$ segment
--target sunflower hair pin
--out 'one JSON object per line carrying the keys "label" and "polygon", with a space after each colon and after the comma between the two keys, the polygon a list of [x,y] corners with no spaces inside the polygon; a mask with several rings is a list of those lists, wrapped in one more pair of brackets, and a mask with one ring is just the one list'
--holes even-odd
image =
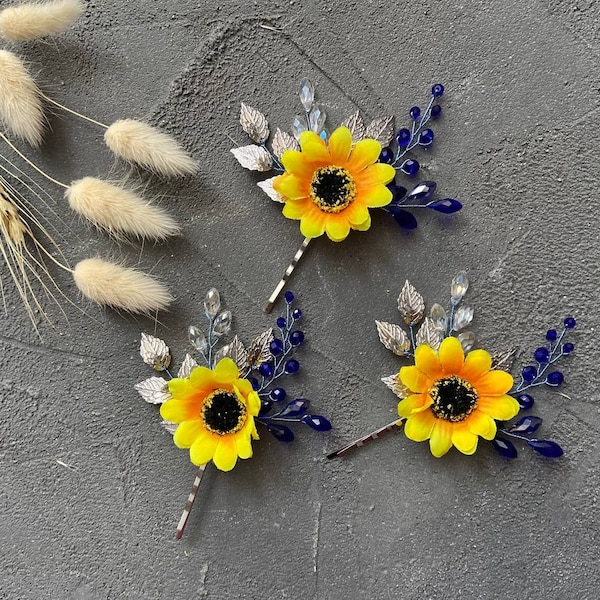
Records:
{"label": "sunflower hair pin", "polygon": [[431,89],[431,96],[425,109],[414,106],[408,111],[411,125],[396,130],[393,116],[378,117],[366,125],[358,110],[329,135],[325,125],[327,116],[323,106],[315,102],[315,88],[308,79],[302,79],[299,95],[303,111],[292,120],[292,135],[278,128],[267,146],[271,134],[268,120],[261,111],[241,103],[240,124],[253,143],[230,150],[245,169],[262,172],[275,171],[280,174],[257,183],[271,199],[283,204],[283,216],[300,221],[300,229],[304,240],[269,299],[265,312],[270,312],[312,239],[326,234],[331,241],[340,242],[346,239],[351,230],[366,231],[372,226],[369,209],[380,208],[391,214],[403,229],[417,228],[416,218],[408,209],[428,208],[446,214],[457,212],[463,205],[453,198],[433,199],[437,186],[434,181],[423,180],[406,187],[396,182],[397,174],[414,179],[420,171],[420,163],[410,154],[417,149],[430,147],[435,139],[431,121],[441,116],[442,108],[436,102],[444,95],[444,85],[437,83]]}
{"label": "sunflower hair pin", "polygon": [[[144,362],[163,375],[150,377],[134,386],[145,402],[160,405],[163,427],[172,434],[175,446],[189,450],[191,462],[199,468],[176,531],[176,538],[181,539],[207,464],[212,461],[218,470],[231,471],[239,460],[253,457],[252,440],[259,440],[257,425],[261,425],[280,442],[291,442],[295,437],[290,425],[300,423],[320,432],[331,430],[331,424],[324,416],[308,413],[309,401],[303,398],[288,399],[287,390],[280,385],[280,377],[296,375],[301,365],[294,355],[304,341],[304,332],[297,327],[303,312],[293,306],[295,296],[289,291],[285,294],[286,314],[276,320],[277,334],[272,327],[259,335],[246,348],[236,334],[230,343],[224,343],[224,338],[231,331],[232,312],[222,309],[219,291],[213,288],[207,292],[204,302],[204,311],[208,322],[206,336],[200,327],[193,325],[188,328],[188,337],[194,353],[186,355],[175,377],[171,374],[172,354],[166,343],[157,337],[143,333],[141,339],[140,354]],[[199,357],[206,366],[200,366],[193,355]]]}
{"label": "sunflower hair pin", "polygon": [[556,362],[573,352],[575,346],[565,338],[576,325],[575,318],[564,318],[562,330],[550,329],[546,332],[546,343],[533,351],[533,362],[522,368],[519,383],[515,382],[509,371],[517,349],[495,354],[479,349],[472,350],[475,343],[475,335],[467,329],[473,318],[474,309],[461,304],[469,284],[466,272],[460,272],[452,281],[449,313],[439,304],[434,304],[426,318],[424,299],[407,280],[398,299],[398,305],[405,327],[376,320],[379,338],[386,348],[398,355],[413,360],[413,365],[400,367],[399,373],[381,379],[400,399],[398,406],[398,419],[330,454],[328,458],[340,457],[391,431],[404,427],[405,436],[418,443],[429,440],[430,452],[438,458],[446,454],[453,446],[463,454],[472,455],[477,450],[479,437],[489,441],[502,457],[510,459],[517,457],[517,450],[511,439],[520,441],[544,457],[555,458],[562,456],[564,450],[555,442],[534,436],[542,423],[541,417],[527,414],[514,421],[521,411],[528,411],[534,405],[533,388],[558,388],[564,381],[563,373],[555,368]]}

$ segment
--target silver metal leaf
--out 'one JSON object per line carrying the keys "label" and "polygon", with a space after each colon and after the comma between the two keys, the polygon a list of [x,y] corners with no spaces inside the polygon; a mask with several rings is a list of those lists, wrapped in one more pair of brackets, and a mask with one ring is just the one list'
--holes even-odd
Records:
{"label": "silver metal leaf", "polygon": [[180,378],[189,378],[190,374],[198,365],[195,359],[190,355],[186,353],[184,360],[178,372],[177,377]]}
{"label": "silver metal leaf", "polygon": [[400,380],[398,373],[381,379],[381,381],[397,395],[400,399],[404,399],[409,393],[408,389]]}
{"label": "silver metal leaf", "polygon": [[253,141],[259,143],[268,139],[269,135],[269,128],[267,119],[262,112],[241,102],[240,119],[240,123],[243,129]]}
{"label": "silver metal leaf", "polygon": [[473,318],[474,312],[472,308],[465,306],[460,306],[456,311],[453,322],[453,327],[454,331],[459,331],[470,324]]}
{"label": "silver metal leaf", "polygon": [[254,339],[248,348],[247,353],[248,351],[247,364],[249,368],[258,367],[261,363],[271,361],[273,358],[270,348],[270,343],[274,340],[272,327],[258,336]]}
{"label": "silver metal leaf", "polygon": [[358,141],[362,140],[365,136],[366,130],[364,123],[359,111],[356,111],[341,124],[351,130],[353,141]]}
{"label": "silver metal leaf", "polygon": [[239,162],[241,166],[249,170],[264,172],[271,170],[272,158],[267,150],[260,146],[254,144],[246,146],[231,149],[232,153]]}
{"label": "silver metal leaf", "polygon": [[406,280],[398,299],[398,309],[407,325],[414,325],[421,321],[424,315],[425,307],[424,300],[411,283],[407,280]]}
{"label": "silver metal leaf", "polygon": [[148,334],[141,333],[140,354],[144,362],[149,365],[154,369],[158,371],[162,371],[170,366],[171,360],[171,356],[170,349],[163,340]]}
{"label": "silver metal leaf", "polygon": [[492,360],[491,369],[500,369],[505,371],[510,372],[513,363],[519,348],[514,348],[506,351],[499,351],[491,354]]}
{"label": "silver metal leaf", "polygon": [[161,426],[172,435],[174,435],[174,434],[177,429],[179,425],[179,424],[168,421],[163,420],[162,422],[161,420]]}
{"label": "silver metal leaf", "polygon": [[168,387],[168,383],[164,378],[153,376],[141,382],[137,383],[134,387],[145,401],[151,404],[162,404],[172,397]]}
{"label": "silver metal leaf", "polygon": [[400,326],[393,324],[375,320],[380,340],[385,347],[400,356],[404,355],[411,347],[408,337],[404,331]]}
{"label": "silver metal leaf", "polygon": [[300,150],[300,147],[297,141],[292,135],[277,128],[272,143],[272,149],[275,155],[280,158],[286,150]]}
{"label": "silver metal leaf", "polygon": [[284,197],[275,190],[273,186],[274,181],[278,176],[273,177],[257,183],[257,184],[272,200],[277,202],[284,203]]}
{"label": "silver metal leaf", "polygon": [[373,120],[366,128],[365,137],[376,139],[384,147],[389,146],[389,145],[394,137],[395,130],[394,129],[394,117],[392,116],[385,117]]}
{"label": "silver metal leaf", "polygon": [[439,331],[435,326],[432,320],[428,317],[426,317],[423,322],[416,335],[415,341],[417,346],[424,344],[431,346],[435,350],[437,350],[441,344],[442,338]]}
{"label": "silver metal leaf", "polygon": [[236,335],[232,341],[228,346],[228,350],[226,356],[230,357],[236,364],[241,374],[243,375],[249,366],[248,363],[248,352],[237,335]]}

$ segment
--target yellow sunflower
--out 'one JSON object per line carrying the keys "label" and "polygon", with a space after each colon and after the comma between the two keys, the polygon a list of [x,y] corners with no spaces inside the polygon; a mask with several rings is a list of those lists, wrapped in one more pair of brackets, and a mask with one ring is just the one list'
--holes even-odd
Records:
{"label": "yellow sunflower", "polygon": [[351,131],[345,127],[340,127],[331,134],[328,146],[316,133],[308,131],[302,133],[299,140],[301,151],[289,150],[283,153],[281,160],[286,172],[275,179],[273,187],[282,196],[285,203],[282,214],[287,218],[300,220],[301,233],[308,238],[320,237],[325,231],[330,239],[337,242],[344,240],[348,236],[350,229],[365,231],[369,229],[371,222],[368,208],[387,206],[392,200],[392,192],[385,186],[395,177],[395,169],[390,165],[376,162],[381,152],[381,144],[373,139],[363,139],[353,146]]}
{"label": "yellow sunflower", "polygon": [[174,435],[174,443],[181,448],[189,448],[191,462],[199,466],[212,460],[217,468],[223,471],[230,471],[235,465],[238,458],[246,459],[252,456],[251,439],[258,439],[254,418],[259,412],[261,401],[248,380],[239,378],[239,371],[234,361],[229,358],[222,358],[213,370],[203,367],[196,367],[187,379],[175,378],[169,382],[169,389],[173,397],[161,406],[160,413],[164,419],[179,424]]}
{"label": "yellow sunflower", "polygon": [[448,337],[441,343],[438,353],[427,345],[417,346],[415,353],[415,365],[400,368],[399,378],[409,391],[409,395],[398,403],[399,416],[406,418],[405,433],[409,439],[419,442],[429,439],[430,449],[434,456],[441,457],[454,445],[463,454],[473,454],[477,449],[478,435],[490,441],[496,436],[496,420],[509,420],[519,412],[519,403],[507,393],[513,385],[513,378],[509,373],[499,370],[491,370],[492,359],[488,352],[479,349],[469,352],[465,358],[461,343],[454,337]]}

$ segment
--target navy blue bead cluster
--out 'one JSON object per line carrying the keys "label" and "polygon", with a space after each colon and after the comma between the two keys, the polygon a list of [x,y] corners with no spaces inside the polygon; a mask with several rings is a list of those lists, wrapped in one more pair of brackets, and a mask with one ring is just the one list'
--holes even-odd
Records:
{"label": "navy blue bead cluster", "polygon": [[[522,410],[530,410],[534,404],[534,397],[529,393],[524,393],[535,387],[542,386],[559,387],[564,381],[564,376],[561,371],[554,369],[553,365],[564,356],[570,355],[574,350],[574,345],[570,342],[564,342],[567,333],[576,326],[575,318],[569,317],[563,320],[563,331],[559,334],[556,329],[551,329],[546,332],[546,345],[536,348],[533,353],[533,358],[536,364],[525,366],[521,372],[521,381],[513,392]],[[514,424],[510,424],[498,430],[500,434],[492,442],[496,450],[505,458],[515,458],[517,454],[516,446],[505,436],[513,438],[524,440],[528,446],[543,456],[550,458],[562,457],[563,450],[556,442],[531,437],[542,424],[542,418],[532,415],[526,415]]]}
{"label": "navy blue bead cluster", "polygon": [[[434,142],[434,132],[430,127],[426,127],[431,119],[438,119],[442,112],[442,107],[434,102],[444,95],[444,86],[438,83],[432,87],[430,101],[423,112],[418,106],[414,106],[409,109],[409,116],[412,122],[410,128],[400,128],[396,134],[396,151],[389,147],[383,148],[379,160],[392,165],[405,176],[412,177],[416,176],[420,169],[420,164],[417,159],[407,157],[408,153],[418,147],[428,147]],[[415,229],[418,224],[415,216],[406,208],[429,208],[445,214],[451,214],[460,210],[463,206],[458,200],[451,198],[445,198],[441,200],[433,200],[433,195],[436,189],[436,184],[432,181],[422,181],[407,194],[407,188],[398,184],[394,181],[387,185],[393,195],[393,201],[383,209],[392,215],[400,226],[405,229]]]}
{"label": "navy blue bead cluster", "polygon": [[304,332],[295,326],[302,317],[301,309],[293,309],[294,294],[288,290],[285,294],[286,316],[278,317],[276,324],[279,331],[279,337],[275,337],[269,347],[273,360],[261,363],[258,368],[260,379],[253,377],[248,378],[261,400],[261,410],[256,420],[266,426],[268,431],[279,441],[288,442],[294,440],[294,433],[287,425],[295,422],[304,424],[318,431],[327,431],[331,429],[331,424],[324,416],[308,413],[309,401],[303,398],[297,398],[287,401],[288,396],[285,388],[273,385],[283,375],[294,375],[300,370],[300,362],[291,355],[303,344],[305,337]]}

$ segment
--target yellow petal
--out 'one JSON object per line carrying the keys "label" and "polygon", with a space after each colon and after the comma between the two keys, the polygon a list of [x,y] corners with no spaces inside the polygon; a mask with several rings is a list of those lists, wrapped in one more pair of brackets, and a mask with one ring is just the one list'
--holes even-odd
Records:
{"label": "yellow petal", "polygon": [[213,371],[203,366],[198,367],[194,368],[190,374],[189,380],[194,388],[198,388],[202,387],[209,386],[214,382]]}
{"label": "yellow petal", "polygon": [[350,227],[347,217],[340,215],[332,215],[325,220],[326,233],[331,240],[335,242],[341,242],[349,235]]}
{"label": "yellow petal", "polygon": [[385,185],[394,179],[396,173],[394,168],[390,165],[382,163],[375,163],[365,168],[365,169],[354,175],[355,180],[357,185],[357,189],[362,190],[366,190],[373,186],[382,184]]}
{"label": "yellow petal", "polygon": [[411,394],[398,403],[398,413],[400,417],[408,417],[418,412],[421,412],[428,408],[432,403],[430,397],[426,394]]}
{"label": "yellow petal", "polygon": [[491,440],[495,437],[497,430],[496,422],[486,414],[476,409],[469,417],[466,422],[470,431],[475,434],[480,436],[487,440]]}
{"label": "yellow petal", "polygon": [[382,148],[380,142],[370,138],[357,142],[352,150],[346,167],[352,172],[362,171],[366,167],[376,162],[380,156]]}
{"label": "yellow petal", "polygon": [[511,419],[517,415],[520,409],[519,404],[516,399],[508,395],[501,396],[479,396],[477,403],[477,409],[483,412],[492,418],[497,420],[506,421]]}
{"label": "yellow petal", "polygon": [[326,145],[322,138],[313,131],[305,131],[300,134],[299,143],[302,151],[305,152],[305,146],[314,144],[322,147],[326,149]]}
{"label": "yellow petal", "polygon": [[430,378],[421,371],[415,366],[405,366],[400,369],[399,375],[401,381],[411,392],[418,393],[426,392],[430,386]]}
{"label": "yellow petal", "polygon": [[429,345],[423,344],[417,347],[415,351],[415,366],[432,380],[438,379],[442,374],[442,370],[437,353]]}
{"label": "yellow petal", "polygon": [[353,229],[360,231],[366,231],[370,228],[371,224],[371,219],[370,214],[369,216],[364,222],[357,224],[352,223],[351,225]]}
{"label": "yellow petal", "polygon": [[308,198],[304,198],[299,200],[293,200],[287,199],[284,205],[282,212],[285,217],[291,219],[301,219],[306,212],[311,210],[313,205],[312,201]]}
{"label": "yellow petal", "polygon": [[287,172],[302,178],[310,180],[312,179],[315,169],[311,162],[307,158],[305,154],[295,150],[286,150],[281,157],[281,162]]}
{"label": "yellow petal", "polygon": [[302,216],[301,220],[300,229],[303,236],[309,238],[314,238],[323,235],[325,228],[325,215],[317,209],[310,212]]}
{"label": "yellow petal", "polygon": [[294,200],[308,197],[309,193],[309,187],[310,181],[299,177],[295,175],[289,175],[285,176],[281,176],[278,180],[276,191],[286,198]]}
{"label": "yellow petal", "polygon": [[462,372],[461,372],[459,376],[469,382],[474,382],[490,370],[492,361],[490,354],[484,350],[478,349],[472,351],[467,354]]}
{"label": "yellow petal", "polygon": [[423,411],[425,412],[418,413],[408,418],[404,426],[405,435],[410,439],[417,442],[422,442],[429,438],[436,420],[431,411]]}
{"label": "yellow petal", "polygon": [[344,165],[348,159],[352,146],[352,134],[348,128],[343,126],[336,129],[331,135],[329,139],[329,151],[332,162],[336,164]]}
{"label": "yellow petal", "polygon": [[462,453],[467,455],[471,455],[475,453],[478,443],[478,436],[470,432],[465,426],[461,427],[455,427],[452,434],[452,442],[457,449]]}
{"label": "yellow petal", "polygon": [[261,403],[260,398],[255,391],[251,390],[247,396],[247,403],[248,413],[252,416],[257,416],[259,412],[261,407]]}
{"label": "yellow petal", "polygon": [[198,438],[192,445],[190,449],[190,459],[193,464],[200,466],[207,463],[212,460],[219,441],[219,436],[215,434],[210,434]]}
{"label": "yellow petal", "polygon": [[[246,379],[238,379],[235,384],[235,385],[239,390],[244,397],[247,398],[253,393],[253,389],[251,383]],[[260,398],[259,403],[260,405]]]}
{"label": "yellow petal", "polygon": [[214,369],[214,378],[216,383],[226,385],[232,383],[239,378],[239,370],[235,362],[231,358],[227,357],[222,359],[221,359]]}
{"label": "yellow petal", "polygon": [[358,202],[353,202],[343,213],[353,227],[365,223],[370,217],[368,209],[366,206]]}
{"label": "yellow petal", "polygon": [[251,442],[250,432],[244,431],[239,431],[235,436],[236,451],[239,457],[243,459],[247,459],[253,456],[253,452]]}
{"label": "yellow petal", "polygon": [[238,457],[234,435],[227,435],[221,436],[213,456],[213,462],[218,469],[224,471],[229,471],[233,469],[236,463]]}
{"label": "yellow petal", "polygon": [[509,391],[513,385],[513,377],[505,371],[499,370],[490,371],[485,374],[476,381],[473,381],[473,385],[480,395],[502,395]]}
{"label": "yellow petal", "polygon": [[442,419],[436,419],[430,438],[430,451],[434,457],[439,458],[447,453],[452,446],[452,424]]}
{"label": "yellow petal", "polygon": [[190,379],[174,378],[168,382],[168,388],[172,396],[179,398],[183,398],[187,396],[191,393],[193,393],[193,388],[190,383]]}
{"label": "yellow petal", "polygon": [[464,353],[460,341],[454,337],[447,337],[442,342],[439,349],[439,359],[443,370],[446,375],[459,374],[464,366]]}
{"label": "yellow petal", "polygon": [[207,431],[201,418],[197,418],[182,422],[178,427],[173,437],[173,440],[176,446],[180,448],[190,448],[197,438]]}
{"label": "yellow petal", "polygon": [[172,399],[167,401],[161,405],[160,410],[161,417],[168,421],[176,423],[181,423],[184,421],[194,419],[199,417],[201,402],[202,401],[192,397],[187,399]]}
{"label": "yellow petal", "polygon": [[358,189],[357,192],[361,202],[371,208],[382,207],[387,205],[393,200],[393,193],[384,185],[378,184],[373,186],[369,186],[369,188],[364,190]]}

